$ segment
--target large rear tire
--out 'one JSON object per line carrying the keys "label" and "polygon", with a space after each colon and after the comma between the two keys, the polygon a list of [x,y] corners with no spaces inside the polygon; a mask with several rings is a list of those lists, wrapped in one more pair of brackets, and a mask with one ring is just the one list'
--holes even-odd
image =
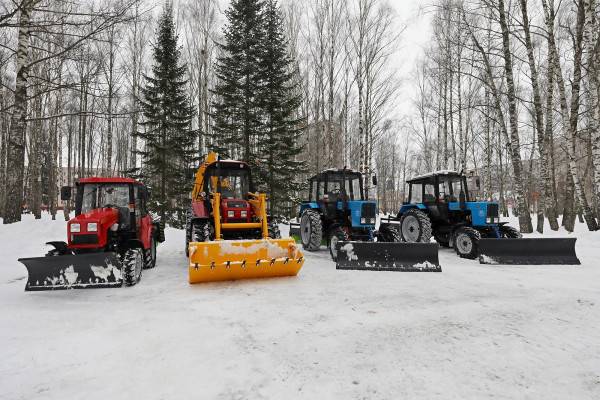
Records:
{"label": "large rear tire", "polygon": [[332,257],[333,261],[337,261],[337,250],[336,246],[338,242],[343,241],[348,241],[349,239],[347,233],[340,227],[336,227],[330,231],[328,239],[328,245],[330,253]]}
{"label": "large rear tire", "polygon": [[121,259],[123,271],[124,282],[126,286],[131,286],[136,285],[140,281],[144,262],[143,261],[143,255],[141,249],[137,248],[130,248],[122,255]]}
{"label": "large rear tire", "polygon": [[431,241],[432,231],[431,221],[426,213],[417,209],[411,209],[401,216],[401,230],[402,240],[406,242],[423,242],[427,243]]}
{"label": "large rear tire", "polygon": [[389,225],[381,225],[377,234],[377,242],[401,242],[402,240],[401,235],[397,229]]}
{"label": "large rear tire", "polygon": [[458,228],[454,234],[454,248],[457,254],[460,258],[475,259],[478,255],[478,244],[480,237],[480,233],[476,230],[470,227],[462,227]]}
{"label": "large rear tire", "polygon": [[301,217],[300,228],[301,239],[304,250],[315,251],[319,250],[322,240],[322,228],[321,217],[319,213],[313,210],[305,210]]}
{"label": "large rear tire", "polygon": [[156,240],[153,235],[151,240],[151,244],[149,248],[144,250],[144,269],[151,269],[155,267],[156,265],[156,253],[157,247]]}

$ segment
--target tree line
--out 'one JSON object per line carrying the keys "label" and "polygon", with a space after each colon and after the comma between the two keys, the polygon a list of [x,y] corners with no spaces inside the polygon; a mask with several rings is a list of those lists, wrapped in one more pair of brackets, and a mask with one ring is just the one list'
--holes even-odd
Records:
{"label": "tree line", "polygon": [[599,6],[596,0],[580,0],[556,3],[552,0],[506,2],[482,0],[473,1],[439,0],[432,9],[433,39],[417,69],[418,92],[415,98],[416,113],[408,122],[409,130],[418,140],[415,159],[409,167],[415,170],[444,169],[467,170],[475,168],[483,178],[484,185],[482,197],[498,199],[506,215],[509,202],[518,216],[521,232],[531,232],[533,228],[530,213],[537,213],[536,229],[542,233],[545,219],[553,231],[561,225],[572,232],[577,216],[591,230],[598,229],[600,185],[599,79],[600,67]]}
{"label": "tree line", "polygon": [[[294,1],[233,0],[224,10],[217,0],[183,0],[171,5],[179,71],[182,105],[191,108],[177,130],[183,131],[178,142],[185,156],[173,162],[183,171],[195,167],[209,150],[220,150],[224,156],[238,157],[255,165],[258,185],[271,193],[272,212],[291,215],[303,193],[305,177],[327,167],[354,167],[370,175],[374,170],[374,149],[381,132],[389,128],[389,112],[397,81],[387,68],[401,31],[392,30],[396,16],[387,2],[379,0],[313,0],[305,7]],[[38,218],[46,207],[55,218],[59,206],[57,188],[59,183],[72,184],[76,178],[94,175],[134,175],[150,181],[158,210],[160,204],[180,216],[191,183],[188,176],[168,177],[165,189],[156,180],[176,168],[165,168],[157,159],[173,160],[159,151],[152,133],[159,130],[150,110],[151,83],[158,78],[156,47],[160,40],[161,8],[146,0],[112,0],[103,2],[34,0],[0,1],[0,140],[0,214],[5,224],[18,221],[25,206]],[[244,25],[251,34],[246,37],[240,27]],[[254,7],[255,16],[247,14]]]}

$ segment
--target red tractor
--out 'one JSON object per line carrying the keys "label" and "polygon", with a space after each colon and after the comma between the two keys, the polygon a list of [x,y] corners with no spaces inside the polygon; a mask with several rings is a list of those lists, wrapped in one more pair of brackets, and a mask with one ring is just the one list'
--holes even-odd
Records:
{"label": "red tractor", "polygon": [[[153,220],[147,210],[148,191],[145,185],[131,178],[113,178],[92,177],[79,179],[76,183],[75,200],[75,216],[67,223],[67,242],[48,242],[53,248],[43,257],[19,259],[28,269],[28,279],[25,290],[30,291],[81,288],[114,287],[123,285],[131,286],[139,282],[143,269],[153,268],[156,263],[156,249],[157,243],[164,241],[164,232],[159,221]],[[63,201],[71,199],[72,187],[61,187],[61,197]]]}

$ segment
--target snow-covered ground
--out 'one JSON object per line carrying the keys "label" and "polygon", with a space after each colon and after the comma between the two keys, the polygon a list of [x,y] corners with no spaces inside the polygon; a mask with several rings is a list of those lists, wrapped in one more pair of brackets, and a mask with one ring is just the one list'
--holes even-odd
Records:
{"label": "snow-covered ground", "polygon": [[139,285],[129,288],[24,293],[26,271],[16,258],[42,255],[45,240],[65,240],[65,222],[27,218],[22,224],[0,225],[0,399],[18,399],[346,399],[600,399],[600,233],[585,232],[583,226],[577,226],[577,250],[582,266],[491,266],[459,259],[448,248],[440,251],[443,273],[418,273],[337,271],[326,251],[306,255],[306,262],[298,277],[194,285],[188,285],[182,231],[167,230],[167,241],[159,247],[157,268],[145,272]]}

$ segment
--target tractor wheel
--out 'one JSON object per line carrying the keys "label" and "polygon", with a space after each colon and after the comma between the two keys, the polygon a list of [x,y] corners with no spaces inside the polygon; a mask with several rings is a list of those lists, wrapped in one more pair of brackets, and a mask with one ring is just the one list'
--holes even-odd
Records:
{"label": "tractor wheel", "polygon": [[305,210],[301,217],[300,226],[301,240],[304,249],[310,251],[317,251],[320,247],[322,239],[322,228],[321,217],[319,213],[313,210]]}
{"label": "tractor wheel", "polygon": [[401,218],[401,232],[403,241],[408,242],[423,242],[427,243],[430,242],[432,234],[432,228],[430,219],[426,213],[417,209],[409,209]]}
{"label": "tractor wheel", "polygon": [[156,265],[156,251],[157,247],[156,240],[153,235],[151,240],[151,244],[149,248],[144,250],[144,269],[150,269],[155,267]]}
{"label": "tractor wheel", "polygon": [[280,239],[281,237],[281,235],[278,224],[273,222],[270,222],[268,228],[268,232],[269,238],[274,239]]}
{"label": "tractor wheel", "polygon": [[130,248],[122,254],[121,260],[123,269],[123,273],[124,281],[126,286],[132,286],[136,284],[140,281],[142,273],[143,265],[144,264],[142,251],[138,248]]}
{"label": "tractor wheel", "polygon": [[330,253],[332,257],[333,261],[337,261],[337,251],[336,246],[338,242],[343,241],[348,241],[349,239],[347,233],[340,227],[336,227],[330,231],[328,239],[328,245]]}
{"label": "tractor wheel", "polygon": [[449,235],[439,234],[433,234],[434,238],[438,244],[442,247],[447,247],[445,248],[451,247],[450,240],[451,239],[447,236]]}
{"label": "tractor wheel", "polygon": [[499,227],[500,233],[501,238],[514,238],[518,239],[522,238],[522,234],[515,228],[507,225],[504,225]]}
{"label": "tractor wheel", "polygon": [[212,234],[210,223],[207,220],[202,222],[196,222],[192,223],[191,233],[191,238],[196,242],[205,242],[210,241],[213,235]]}
{"label": "tractor wheel", "polygon": [[461,258],[474,259],[478,256],[478,242],[480,238],[480,233],[476,230],[470,227],[462,227],[457,229],[454,235],[454,248],[456,252]]}
{"label": "tractor wheel", "polygon": [[381,225],[377,234],[377,242],[401,242],[402,240],[400,233],[397,229],[389,225]]}

